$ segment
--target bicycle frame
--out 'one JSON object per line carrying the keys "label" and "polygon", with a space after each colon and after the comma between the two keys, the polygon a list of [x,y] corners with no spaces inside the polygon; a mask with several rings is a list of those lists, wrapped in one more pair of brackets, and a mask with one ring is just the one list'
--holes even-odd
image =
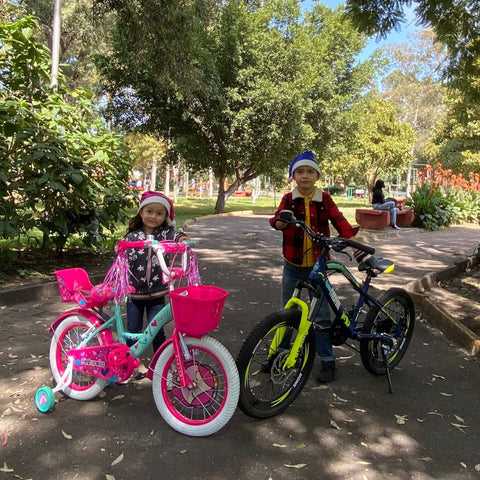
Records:
{"label": "bicycle frame", "polygon": [[[358,318],[363,306],[367,305],[370,309],[373,305],[380,309],[394,322],[395,321],[377,300],[368,294],[372,274],[367,272],[365,280],[360,284],[346,266],[338,262],[328,260],[323,256],[319,256],[311,272],[307,281],[302,281],[297,284],[292,296],[284,307],[285,309],[299,307],[302,313],[297,335],[289,355],[284,364],[284,369],[291,368],[295,363],[301,348],[312,325],[318,331],[330,331],[332,327],[321,327],[313,325],[316,312],[316,306],[320,292],[315,288],[318,286],[328,302],[336,318],[340,320],[346,328],[348,338],[353,340],[372,339],[377,338],[390,343],[390,339],[383,334],[369,334],[361,333],[357,328]],[[350,317],[342,305],[334,287],[329,280],[328,276],[329,272],[342,274],[348,281],[351,286],[359,295],[357,302]],[[313,291],[313,297],[310,306],[299,298],[302,288]],[[283,331],[277,333],[271,345],[279,346],[287,328]],[[389,273],[394,270],[393,264],[383,273]],[[269,356],[276,353],[275,348],[270,347]]]}

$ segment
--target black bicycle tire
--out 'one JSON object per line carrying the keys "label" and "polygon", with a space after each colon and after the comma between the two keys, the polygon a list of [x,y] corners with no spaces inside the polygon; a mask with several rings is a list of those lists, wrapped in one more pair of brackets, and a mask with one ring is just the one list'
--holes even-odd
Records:
{"label": "black bicycle tire", "polygon": [[[409,345],[413,334],[415,323],[415,309],[413,301],[411,297],[405,290],[398,288],[392,288],[379,295],[378,302],[383,306],[391,303],[395,301],[403,306],[403,316],[402,321],[406,323],[406,330],[402,329],[402,337],[395,347],[391,354],[387,355],[387,361],[390,371],[394,369],[400,362],[404,356]],[[387,373],[381,357],[378,357],[379,352],[377,340],[366,340],[364,339],[360,341],[360,354],[362,362],[367,371],[374,375],[382,375]],[[377,318],[381,310],[379,307],[373,306],[367,313],[364,324],[362,329],[362,333],[373,333],[378,328],[378,324],[376,325]],[[376,350],[376,356],[373,354]]]}
{"label": "black bicycle tire", "polygon": [[[257,348],[260,348],[263,339],[280,327],[284,326],[294,328],[297,332],[301,317],[301,311],[294,309],[287,309],[270,314],[258,323],[246,338],[237,356],[237,366],[240,377],[240,390],[239,407],[247,416],[264,419],[275,416],[283,412],[299,395],[308,379],[315,359],[315,333],[312,327],[308,333],[301,352],[301,367],[296,374],[294,369],[290,370],[294,375],[294,380],[290,382],[290,386],[281,394],[269,400],[260,400],[251,389],[249,375],[253,369],[254,358]],[[271,369],[267,373],[271,376]]]}

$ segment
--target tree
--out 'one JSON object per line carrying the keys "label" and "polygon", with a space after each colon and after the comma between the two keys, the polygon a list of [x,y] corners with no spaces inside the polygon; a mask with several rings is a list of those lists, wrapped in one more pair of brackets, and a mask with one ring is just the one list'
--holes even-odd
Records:
{"label": "tree", "polygon": [[[227,198],[239,187],[261,174],[270,174],[279,166],[285,166],[293,155],[306,146],[319,150],[329,142],[334,132],[330,127],[336,114],[355,99],[371,77],[372,67],[357,66],[355,57],[363,46],[362,37],[348,25],[340,22],[341,13],[334,13],[320,5],[302,19],[298,0],[293,0],[250,3],[231,0],[219,3],[194,0],[145,7],[125,1],[110,3],[117,13],[118,22],[113,33],[114,54],[103,59],[102,70],[106,78],[105,87],[111,100],[115,121],[172,139],[168,155],[173,159],[180,157],[197,170],[212,168],[220,187],[215,212],[222,212]],[[170,25],[180,25],[182,34],[179,39],[177,26],[173,32]],[[228,178],[234,181],[226,190],[225,183]]]}
{"label": "tree", "polygon": [[[425,157],[432,166],[440,162],[445,169],[450,169],[456,174],[463,174],[467,179],[471,172],[480,173],[480,108],[477,102],[467,102],[460,92],[450,91],[446,101],[448,108],[446,116],[436,124],[434,134],[427,145],[425,151]],[[465,105],[469,106],[465,112]]]}
{"label": "tree", "polygon": [[443,98],[446,93],[445,85],[441,77],[441,69],[446,61],[446,51],[443,45],[435,41],[435,36],[431,30],[423,30],[418,33],[409,37],[408,42],[400,45],[385,48],[386,57],[390,60],[390,72],[382,81],[382,97],[394,104],[399,112],[399,119],[412,125],[416,135],[415,147],[413,153],[419,162],[425,145],[432,134],[435,123],[441,119],[445,112]]}
{"label": "tree", "polygon": [[[94,0],[70,0],[61,2],[60,62],[67,86],[72,89],[81,86],[94,91],[98,83],[98,75],[94,61],[94,56],[100,53],[106,53],[107,47],[105,40],[107,29],[112,20],[110,16],[106,15],[99,16],[94,14]],[[51,49],[52,37],[53,0],[20,0],[20,4],[28,14],[34,15],[38,20],[42,28],[43,35],[38,35],[38,40]]]}
{"label": "tree", "polygon": [[368,97],[354,104],[344,116],[346,129],[340,143],[347,146],[341,159],[332,157],[336,154],[336,148],[326,150],[325,157],[325,162],[322,166],[323,171],[327,174],[349,178],[363,179],[370,193],[377,178],[381,175],[385,177],[404,173],[412,157],[411,152],[414,140],[414,133],[411,124],[398,121],[398,112],[392,104],[382,99]]}
{"label": "tree", "polygon": [[93,245],[101,238],[105,230],[114,228],[116,222],[123,218],[122,210],[130,203],[125,189],[132,160],[121,135],[105,130],[92,102],[92,94],[85,89],[67,90],[63,87],[64,78],[60,76],[59,89],[55,93],[50,90],[50,51],[35,41],[35,32],[38,27],[33,18],[28,16],[13,23],[0,22],[0,69],[2,76],[0,93],[0,238],[12,238],[38,228],[43,234],[43,245],[46,250],[52,240],[59,251],[73,234],[79,234],[86,245]]}
{"label": "tree", "polygon": [[377,34],[383,36],[393,29],[399,29],[406,18],[406,8],[413,4],[415,13],[419,24],[433,29],[438,40],[448,47],[449,61],[446,73],[452,85],[462,91],[465,96],[473,99],[478,96],[478,88],[471,80],[480,77],[480,64],[478,60],[480,53],[480,2],[476,0],[452,0],[441,2],[434,0],[384,0],[380,2],[376,0],[346,0],[346,11],[347,15],[361,31],[371,35]]}

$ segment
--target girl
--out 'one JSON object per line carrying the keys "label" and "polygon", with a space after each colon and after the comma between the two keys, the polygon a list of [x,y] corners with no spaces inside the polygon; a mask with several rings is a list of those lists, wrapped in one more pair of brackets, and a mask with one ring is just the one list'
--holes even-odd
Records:
{"label": "girl", "polygon": [[[168,292],[168,286],[162,282],[162,271],[156,255],[149,249],[129,249],[129,266],[131,274],[130,281],[135,290],[128,299],[127,306],[127,331],[131,333],[139,333],[143,331],[143,317],[146,312],[147,324],[165,305],[165,297]],[[147,191],[142,195],[137,214],[129,223],[126,239],[130,241],[145,240],[148,235],[153,235],[155,240],[164,240],[183,241],[189,239],[182,230],[176,232],[173,227],[174,223],[174,209],[172,200],[163,194],[152,191]],[[165,332],[162,328],[153,341],[153,350],[157,350],[165,340]],[[130,346],[135,342],[127,342]]]}

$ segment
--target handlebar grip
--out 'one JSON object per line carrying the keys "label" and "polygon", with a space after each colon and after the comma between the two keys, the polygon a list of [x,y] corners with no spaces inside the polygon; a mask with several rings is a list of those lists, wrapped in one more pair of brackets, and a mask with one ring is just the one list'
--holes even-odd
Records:
{"label": "handlebar grip", "polygon": [[358,250],[360,250],[368,254],[372,255],[375,253],[375,249],[372,247],[367,246],[350,239],[345,239],[345,240],[348,245],[349,246]]}
{"label": "handlebar grip", "polygon": [[138,241],[128,241],[124,239],[123,239],[116,245],[115,250],[117,254],[118,255],[124,252],[126,249],[131,248],[144,248],[146,242],[142,240]]}

